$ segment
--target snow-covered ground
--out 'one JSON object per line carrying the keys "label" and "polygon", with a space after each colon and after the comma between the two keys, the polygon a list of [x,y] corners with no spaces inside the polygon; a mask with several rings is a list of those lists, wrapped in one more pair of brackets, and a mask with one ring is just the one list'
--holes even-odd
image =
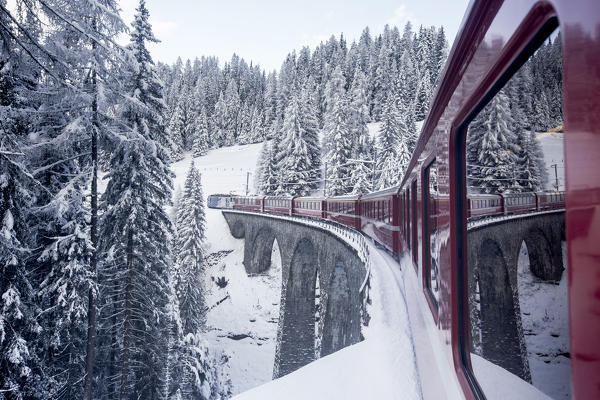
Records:
{"label": "snow-covered ground", "polygon": [[564,270],[560,282],[544,282],[534,276],[529,269],[529,258],[526,246],[523,242],[518,260],[518,285],[520,309],[533,385],[555,399],[570,399],[570,357],[569,352],[568,299],[567,264],[566,243],[562,242],[562,246]]}
{"label": "snow-covered ground", "polygon": [[[543,133],[537,133],[536,136],[542,148],[546,169],[548,173],[548,183],[546,189],[549,190],[555,190],[556,177],[558,180],[559,190],[565,190],[564,167],[564,133],[560,132],[545,132]],[[556,163],[556,176],[554,166]]]}
{"label": "snow-covered ground", "polygon": [[340,399],[422,399],[410,327],[404,294],[404,285],[401,271],[397,262],[387,253],[377,248],[367,239],[368,252],[371,265],[371,287],[370,292],[371,304],[368,310],[371,319],[368,327],[363,329],[365,340],[335,353],[317,360],[293,373],[239,395],[236,400],[323,399],[333,400]]}
{"label": "snow-covered ground", "polygon": [[[267,275],[248,277],[242,265],[244,241],[232,237],[220,210],[206,208],[207,226],[207,250],[208,258],[207,278],[205,285],[207,306],[212,307],[207,316],[208,331],[205,338],[213,349],[225,351],[229,358],[230,374],[234,394],[241,392],[271,380],[274,360],[281,285],[281,263],[277,245],[274,245],[273,264]],[[252,192],[255,166],[262,144],[254,144],[229,147],[211,150],[207,155],[193,159],[202,176],[202,183],[205,196],[217,193],[229,193],[244,194],[246,190],[247,173],[250,172],[249,187]],[[192,157],[189,153],[183,160],[173,164],[172,168],[175,175],[174,188],[183,188]],[[216,282],[222,276],[228,283],[222,289]]]}

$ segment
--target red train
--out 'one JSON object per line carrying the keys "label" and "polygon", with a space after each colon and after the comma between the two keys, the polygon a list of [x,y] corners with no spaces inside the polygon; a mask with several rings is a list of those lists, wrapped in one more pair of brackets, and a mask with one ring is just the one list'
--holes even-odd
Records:
{"label": "red train", "polygon": [[[600,2],[585,0],[472,0],[447,60],[413,155],[400,185],[396,188],[353,198],[295,198],[276,206],[270,198],[252,198],[234,203],[236,209],[330,219],[362,231],[398,255],[403,266],[407,263],[413,268],[403,268],[412,329],[422,329],[414,338],[424,398],[530,398],[545,377],[531,372],[558,359],[566,361],[557,364],[567,376],[566,388],[560,398],[600,399],[600,143]],[[516,271],[509,275],[498,275],[501,265],[469,265],[469,239],[466,222],[473,219],[536,211],[540,212],[565,208],[564,253],[569,263],[560,281],[548,286],[543,290],[565,290],[551,303],[553,308],[567,310],[568,332],[560,334],[551,326],[544,326],[548,341],[566,337],[567,349],[519,374],[512,372],[496,360],[484,358],[486,345],[510,352],[502,337],[495,343],[486,343],[485,334],[492,338],[495,330],[502,332],[502,314],[497,325],[487,332],[473,330],[473,321],[483,316],[489,308],[483,301],[486,288],[473,281],[472,271],[477,266],[479,274],[496,275],[495,290],[509,288],[495,303],[514,305]],[[552,72],[561,76],[565,179],[565,192],[489,195],[469,194],[466,143],[470,124],[521,71],[540,46],[547,46],[548,37],[559,42],[562,63]],[[492,246],[481,254],[493,258],[498,250]],[[533,298],[543,291],[534,289],[527,295]],[[530,284],[539,285],[541,280],[536,277]],[[533,328],[519,325],[520,332]],[[544,385],[557,385],[547,379]]]}
{"label": "red train", "polygon": [[[400,223],[410,221],[405,216],[409,205],[403,198],[401,188],[396,187],[360,196],[312,197],[254,196],[210,195],[209,208],[226,208],[219,205],[218,199],[227,198],[233,209],[244,211],[261,212],[278,215],[309,217],[329,220],[363,232],[396,255],[401,255],[401,234],[405,236],[410,222],[404,226]],[[549,192],[545,193],[484,194],[467,195],[467,212],[469,220],[480,218],[521,214],[565,208],[565,199],[564,192]],[[442,199],[437,198],[431,201],[429,207],[436,210],[441,209]]]}

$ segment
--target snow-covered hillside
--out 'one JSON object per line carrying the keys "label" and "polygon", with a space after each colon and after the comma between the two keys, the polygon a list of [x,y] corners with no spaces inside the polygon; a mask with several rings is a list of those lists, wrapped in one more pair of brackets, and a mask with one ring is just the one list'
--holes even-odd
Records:
{"label": "snow-covered hillside", "polygon": [[416,363],[409,319],[404,294],[404,280],[397,262],[386,252],[377,248],[369,239],[367,243],[372,265],[370,294],[371,304],[368,310],[371,319],[368,327],[363,329],[365,340],[309,364],[293,373],[239,395],[235,400],[294,400],[317,399],[339,400],[354,399],[399,399],[416,400],[422,398]]}
{"label": "snow-covered hillside", "polygon": [[[279,311],[281,280],[279,253],[275,251],[272,260],[274,265],[266,276],[247,277],[242,263],[244,241],[233,238],[220,211],[213,209],[207,209],[207,277],[205,284],[207,306],[212,307],[207,316],[208,331],[206,338],[211,346],[216,350],[223,350],[229,358],[230,372],[234,393],[239,393],[263,383],[271,380],[274,360],[276,334]],[[226,147],[210,151],[207,155],[193,159],[202,176],[202,183],[205,196],[216,193],[230,193],[245,194],[247,173],[250,172],[249,188],[253,187],[253,174],[261,144]],[[182,187],[193,156],[187,154],[185,159],[173,164],[172,168],[176,176],[174,183],[175,188]],[[223,277],[228,283],[222,288],[217,284],[217,280]]]}

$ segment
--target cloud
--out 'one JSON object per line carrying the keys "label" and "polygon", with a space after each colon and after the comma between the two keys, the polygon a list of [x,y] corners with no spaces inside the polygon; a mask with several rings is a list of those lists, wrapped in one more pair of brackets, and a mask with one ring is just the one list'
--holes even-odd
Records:
{"label": "cloud", "polygon": [[402,29],[406,23],[410,21],[414,26],[418,25],[418,22],[414,15],[408,11],[405,4],[402,4],[394,10],[394,15],[385,22],[392,26],[396,26]]}
{"label": "cloud", "polygon": [[177,29],[179,25],[175,21],[170,21],[157,19],[150,17],[149,21],[152,26],[153,31],[156,37],[159,39],[163,36],[165,36]]}

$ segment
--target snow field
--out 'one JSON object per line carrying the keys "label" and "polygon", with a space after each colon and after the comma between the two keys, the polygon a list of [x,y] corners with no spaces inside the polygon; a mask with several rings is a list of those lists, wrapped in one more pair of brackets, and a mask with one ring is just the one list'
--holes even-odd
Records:
{"label": "snow field", "polygon": [[[272,267],[266,276],[247,277],[242,263],[244,244],[243,240],[233,238],[220,210],[206,208],[206,218],[207,254],[222,252],[207,269],[205,285],[207,307],[214,307],[207,314],[207,331],[205,337],[214,351],[222,350],[229,358],[230,375],[234,394],[271,380],[274,358],[281,285],[281,264],[277,247],[272,256]],[[194,162],[202,176],[202,184],[205,200],[209,194],[224,193],[245,194],[247,173],[250,172],[249,186],[251,191],[253,187],[253,174],[262,143],[221,148],[207,152],[205,156],[194,158]],[[174,188],[182,188],[192,159],[191,153],[182,160],[173,164],[172,169],[175,175]],[[224,288],[220,288],[215,281],[222,276],[229,282]]]}
{"label": "snow field", "polygon": [[326,399],[331,400],[344,399],[421,399],[421,389],[417,372],[410,326],[404,295],[404,284],[398,263],[383,251],[378,249],[371,241],[366,240],[371,267],[370,288],[371,305],[367,308],[371,319],[368,327],[363,328],[364,341],[317,360],[291,374],[258,387],[234,397],[238,400],[313,399]]}

